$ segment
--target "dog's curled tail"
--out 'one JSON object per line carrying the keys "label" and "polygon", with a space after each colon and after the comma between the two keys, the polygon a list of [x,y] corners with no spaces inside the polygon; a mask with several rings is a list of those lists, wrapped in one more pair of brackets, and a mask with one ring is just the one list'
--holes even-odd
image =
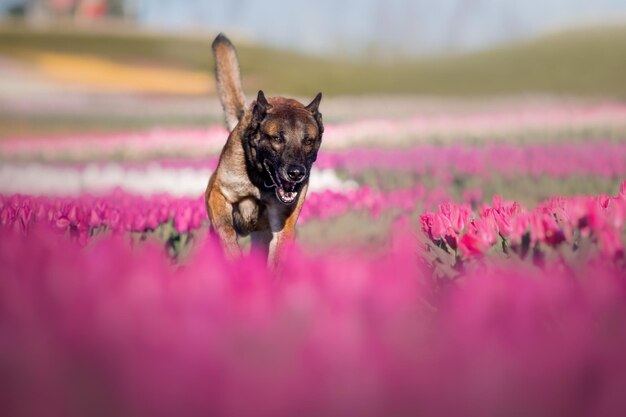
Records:
{"label": "dog's curled tail", "polygon": [[243,115],[245,110],[246,102],[242,87],[238,60],[235,48],[228,38],[220,32],[213,42],[212,47],[215,63],[215,71],[217,90],[221,103],[225,113],[226,125],[229,131],[232,131]]}

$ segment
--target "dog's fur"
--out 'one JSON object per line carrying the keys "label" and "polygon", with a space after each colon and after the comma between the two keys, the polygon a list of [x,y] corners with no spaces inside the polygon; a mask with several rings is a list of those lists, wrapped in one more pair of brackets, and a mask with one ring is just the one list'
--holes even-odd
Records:
{"label": "dog's fur", "polygon": [[226,124],[230,134],[220,156],[218,167],[211,177],[206,192],[206,204],[212,230],[218,236],[227,255],[233,258],[240,254],[237,237],[251,234],[252,246],[267,253],[269,266],[275,267],[279,262],[282,250],[295,238],[295,226],[306,196],[310,170],[321,144],[323,129],[322,116],[318,109],[321,98],[320,92],[307,107],[293,99],[277,97],[267,99],[260,90],[256,100],[247,108],[241,84],[238,61],[235,49],[226,36],[219,34],[213,42],[213,51],[216,67],[217,90],[225,113]]}

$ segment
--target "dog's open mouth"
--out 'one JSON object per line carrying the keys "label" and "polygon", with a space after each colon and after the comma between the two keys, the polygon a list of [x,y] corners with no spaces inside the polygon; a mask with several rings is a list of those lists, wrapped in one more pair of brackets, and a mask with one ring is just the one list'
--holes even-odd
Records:
{"label": "dog's open mouth", "polygon": [[264,165],[267,171],[272,182],[271,186],[267,184],[265,185],[271,188],[271,187],[275,187],[275,192],[278,200],[285,204],[289,204],[293,203],[296,199],[298,195],[298,191],[296,189],[296,183],[290,182],[280,178],[276,170],[269,164],[265,160]]}

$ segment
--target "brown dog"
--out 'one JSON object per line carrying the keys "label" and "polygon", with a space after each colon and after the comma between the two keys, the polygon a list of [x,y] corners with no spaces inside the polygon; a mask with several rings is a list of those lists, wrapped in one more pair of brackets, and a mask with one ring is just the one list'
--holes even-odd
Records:
{"label": "brown dog", "polygon": [[307,107],[295,100],[281,97],[266,98],[260,90],[256,100],[247,108],[241,84],[238,61],[235,49],[225,35],[219,34],[213,43],[213,50],[216,66],[217,90],[225,113],[227,126],[230,134],[220,156],[218,167],[211,177],[206,192],[206,203],[212,231],[217,234],[227,255],[234,258],[240,254],[237,237],[251,234],[252,246],[267,252],[269,266],[277,266],[282,248],[294,239],[296,223],[306,196],[310,171],[321,144],[323,129],[322,116],[318,109],[321,98],[320,92]]}

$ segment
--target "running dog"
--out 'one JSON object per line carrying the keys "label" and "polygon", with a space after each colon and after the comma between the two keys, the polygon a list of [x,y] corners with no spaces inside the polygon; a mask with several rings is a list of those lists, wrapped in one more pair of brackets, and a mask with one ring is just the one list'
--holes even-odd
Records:
{"label": "running dog", "polygon": [[251,235],[252,247],[267,253],[269,267],[276,267],[285,248],[294,240],[296,223],[306,197],[310,171],[320,147],[324,130],[322,116],[318,109],[322,97],[321,92],[306,106],[295,100],[281,97],[266,98],[263,91],[259,91],[256,99],[248,106],[242,89],[240,73],[236,50],[227,37],[220,33],[212,43],[218,95],[225,113],[226,125],[230,134],[220,156],[217,169],[210,178],[206,192],[206,205],[212,232],[217,235],[227,256],[232,259],[240,255],[241,251],[237,240],[239,236]]}

